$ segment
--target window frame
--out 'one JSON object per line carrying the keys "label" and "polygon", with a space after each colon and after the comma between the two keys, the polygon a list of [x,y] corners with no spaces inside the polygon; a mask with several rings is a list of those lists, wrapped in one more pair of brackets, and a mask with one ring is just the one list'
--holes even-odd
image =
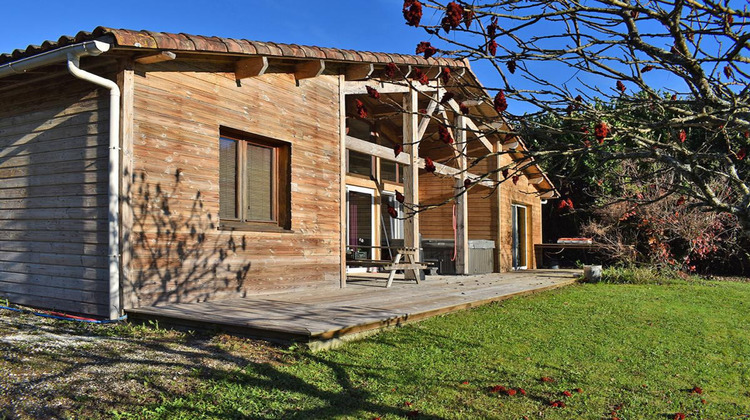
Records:
{"label": "window frame", "polygon": [[[239,217],[223,218],[219,212],[219,229],[259,231],[276,231],[291,232],[291,181],[290,167],[291,157],[291,147],[289,143],[239,131],[222,128],[218,141],[227,140],[235,141],[237,144],[235,156],[235,214]],[[254,220],[249,218],[247,209],[248,195],[247,183],[250,182],[247,168],[248,146],[264,148],[271,150],[271,177],[270,220]],[[221,186],[219,186],[219,200],[222,200]]]}

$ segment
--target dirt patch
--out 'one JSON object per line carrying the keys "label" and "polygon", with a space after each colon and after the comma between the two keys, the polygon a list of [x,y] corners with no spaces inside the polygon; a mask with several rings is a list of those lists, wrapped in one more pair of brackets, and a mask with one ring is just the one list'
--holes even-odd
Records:
{"label": "dirt patch", "polygon": [[0,309],[0,418],[60,418],[81,417],[108,418],[121,407],[132,407],[186,394],[194,390],[205,377],[244,369],[249,364],[269,363],[274,364],[284,363],[287,353],[280,348],[265,342],[223,335],[203,336],[151,327],[135,326],[128,324],[93,325],[54,320]]}

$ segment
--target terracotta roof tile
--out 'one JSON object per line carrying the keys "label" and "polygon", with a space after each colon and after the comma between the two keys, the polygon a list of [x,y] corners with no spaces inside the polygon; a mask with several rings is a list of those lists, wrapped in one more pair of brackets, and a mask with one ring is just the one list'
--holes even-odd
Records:
{"label": "terracotta roof tile", "polygon": [[278,44],[278,46],[281,50],[283,55],[288,56],[293,56],[297,54],[295,50],[296,46],[287,44]]}
{"label": "terracotta roof tile", "polygon": [[227,50],[227,52],[240,54],[244,53],[244,50],[241,44],[237,40],[230,38],[223,38],[221,39],[226,46]]}
{"label": "terracotta roof tile", "polygon": [[270,49],[265,43],[256,41],[249,41],[255,48],[257,52],[257,54],[262,55],[271,55],[271,51]]}
{"label": "terracotta roof tile", "polygon": [[326,59],[327,57],[324,50],[321,49],[317,47],[311,46],[302,46],[301,48],[304,50],[308,57],[312,58],[321,59]]}
{"label": "terracotta roof tile", "polygon": [[19,49],[9,54],[0,54],[0,64],[26,57],[74,43],[97,39],[102,39],[113,44],[115,48],[136,48],[181,51],[190,51],[254,55],[266,55],[271,57],[305,59],[322,59],[345,62],[362,62],[387,63],[392,61],[398,64],[424,65],[448,65],[454,67],[466,67],[462,61],[453,59],[434,59],[426,60],[420,56],[357,51],[311,46],[302,46],[225,38],[147,31],[140,31],[102,27],[98,27],[92,32],[80,31],[74,37],[62,36],[56,41],[45,41],[39,46],[31,45],[23,49]]}
{"label": "terracotta roof tile", "polygon": [[266,44],[270,51],[271,51],[271,55],[280,57],[284,55],[279,45],[279,44],[272,42],[267,42]]}
{"label": "terracotta roof tile", "polygon": [[244,54],[254,55],[258,54],[257,50],[254,45],[254,44],[247,40],[238,40],[239,45],[241,46]]}
{"label": "terracotta roof tile", "polygon": [[164,34],[157,32],[143,31],[151,36],[157,43],[161,49],[166,49],[175,50],[184,49],[179,35],[173,34]]}

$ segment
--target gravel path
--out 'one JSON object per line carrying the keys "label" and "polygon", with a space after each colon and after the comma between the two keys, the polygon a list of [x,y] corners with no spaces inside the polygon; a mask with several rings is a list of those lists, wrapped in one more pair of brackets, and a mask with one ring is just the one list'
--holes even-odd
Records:
{"label": "gravel path", "polygon": [[109,418],[118,409],[128,409],[160,400],[163,395],[173,396],[188,393],[200,384],[201,380],[225,372],[240,370],[252,363],[284,363],[284,350],[264,342],[222,335],[207,337],[157,328],[135,326],[125,323],[105,325],[95,325],[55,320],[0,309],[0,418]]}

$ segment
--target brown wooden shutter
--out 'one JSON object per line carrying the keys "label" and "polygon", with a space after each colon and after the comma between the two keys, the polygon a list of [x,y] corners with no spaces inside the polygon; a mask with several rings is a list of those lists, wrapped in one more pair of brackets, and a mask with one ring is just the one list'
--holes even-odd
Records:
{"label": "brown wooden shutter", "polygon": [[222,219],[238,219],[237,204],[237,141],[221,138],[220,143],[220,212],[219,217]]}
{"label": "brown wooden shutter", "polygon": [[274,151],[272,148],[259,146],[247,143],[246,171],[247,175],[246,181],[246,216],[248,220],[257,221],[271,221],[276,220],[275,213],[274,199],[275,195],[274,173],[275,161]]}

